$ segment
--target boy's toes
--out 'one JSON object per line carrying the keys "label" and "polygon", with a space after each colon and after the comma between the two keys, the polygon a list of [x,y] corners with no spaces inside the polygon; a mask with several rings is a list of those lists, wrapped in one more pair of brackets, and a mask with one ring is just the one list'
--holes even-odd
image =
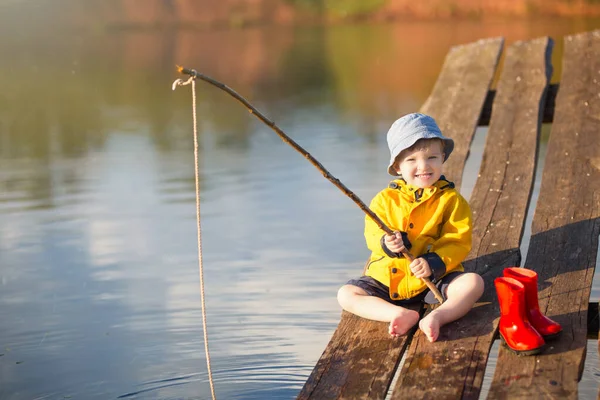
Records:
{"label": "boy's toes", "polygon": [[409,312],[404,312],[399,315],[390,322],[389,327],[389,332],[392,336],[396,337],[401,336],[407,333],[417,322],[419,318],[419,314],[413,310]]}
{"label": "boy's toes", "polygon": [[439,335],[439,333],[438,331],[430,330],[430,331],[425,333],[426,336],[430,342],[435,342],[437,339]]}
{"label": "boy's toes", "polygon": [[438,339],[439,335],[439,328],[440,330],[439,324],[435,319],[431,318],[425,318],[419,322],[419,327],[424,334],[430,342],[434,342]]}

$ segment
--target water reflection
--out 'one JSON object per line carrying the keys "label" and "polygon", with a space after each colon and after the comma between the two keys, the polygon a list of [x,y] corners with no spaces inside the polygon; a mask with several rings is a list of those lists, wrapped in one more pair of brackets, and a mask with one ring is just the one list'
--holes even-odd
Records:
{"label": "water reflection", "polygon": [[[14,32],[0,35],[0,243],[0,398],[209,398],[203,347],[196,242],[190,87],[171,92],[175,63],[193,67],[230,85],[272,119],[366,202],[388,181],[384,169],[386,149],[382,133],[398,115],[418,108],[430,91],[450,45],[503,34],[510,41],[547,34],[556,35],[590,29],[595,21],[549,20],[493,23],[478,21],[291,29],[257,28],[240,31],[193,31],[78,33],[63,31]],[[220,90],[198,83],[200,125],[203,246],[210,345],[219,398],[292,398],[297,393],[335,329],[340,312],[335,300],[335,289],[361,269],[367,254],[362,237],[363,213],[276,136]],[[559,57],[563,45],[557,39],[554,57]],[[476,168],[465,172],[473,179]]]}

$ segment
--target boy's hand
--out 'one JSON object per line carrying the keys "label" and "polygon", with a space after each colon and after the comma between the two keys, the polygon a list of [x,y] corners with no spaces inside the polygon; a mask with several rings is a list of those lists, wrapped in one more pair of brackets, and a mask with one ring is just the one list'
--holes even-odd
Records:
{"label": "boy's hand", "polygon": [[416,258],[410,265],[410,269],[415,277],[420,279],[423,278],[427,278],[431,276],[432,272],[427,260],[420,258]]}
{"label": "boy's hand", "polygon": [[384,240],[386,246],[391,252],[396,253],[401,253],[401,252],[406,250],[404,243],[402,239],[402,236],[400,232],[394,232],[394,234],[392,235],[387,235],[386,233]]}

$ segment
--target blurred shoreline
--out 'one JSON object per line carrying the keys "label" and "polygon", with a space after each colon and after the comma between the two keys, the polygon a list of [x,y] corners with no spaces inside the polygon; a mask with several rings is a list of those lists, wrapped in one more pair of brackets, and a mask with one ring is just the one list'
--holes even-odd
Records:
{"label": "blurred shoreline", "polygon": [[4,25],[20,24],[23,30],[38,29],[45,26],[91,30],[122,29],[187,28],[200,29],[233,28],[262,25],[315,25],[360,22],[404,21],[449,19],[466,20],[484,20],[498,18],[512,18],[535,19],[539,17],[595,17],[600,16],[600,2],[593,0],[435,0],[417,2],[410,0],[193,0],[70,0],[20,1],[0,0],[0,22]]}

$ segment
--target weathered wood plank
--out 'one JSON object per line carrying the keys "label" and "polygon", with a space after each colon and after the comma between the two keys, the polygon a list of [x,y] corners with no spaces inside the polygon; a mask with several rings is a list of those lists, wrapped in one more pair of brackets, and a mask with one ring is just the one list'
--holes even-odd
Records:
{"label": "weathered wood plank", "polygon": [[[395,372],[409,340],[410,335],[395,339],[390,337],[386,323],[371,321],[361,318],[347,312],[343,311],[341,320],[333,336],[324,352],[298,396],[298,399],[327,399],[350,398],[384,399],[393,378]],[[416,306],[414,310],[421,310]]]}
{"label": "weathered wood plank", "polygon": [[496,369],[488,398],[577,398],[578,383],[583,369],[587,342],[586,337],[587,310],[596,260],[600,228],[600,31],[588,33],[565,37],[562,78],[556,102],[554,122],[551,130],[539,198],[532,225],[532,235],[525,267],[539,272],[540,306],[544,313],[563,325],[563,333],[560,339],[551,343],[540,356],[518,357],[501,347]]}
{"label": "weathered wood plank", "polygon": [[496,332],[499,312],[493,283],[493,279],[501,274],[504,267],[519,264],[521,258],[519,250],[528,205],[533,185],[541,116],[545,98],[545,93],[551,72],[550,57],[553,42],[548,38],[541,38],[532,41],[515,43],[508,48],[504,67],[498,86],[492,118],[488,133],[479,177],[474,188],[470,201],[473,212],[473,248],[464,265],[466,270],[478,272],[485,278],[486,290],[481,300],[467,316],[442,328],[441,335],[437,342],[429,343],[420,331],[414,335],[407,357],[391,399],[426,398],[458,398],[477,399],[480,392],[488,356]]}
{"label": "weathered wood plank", "polygon": [[435,118],[444,135],[451,137],[455,142],[454,152],[445,165],[445,175],[459,187],[462,180],[462,175],[471,144],[488,90],[494,75],[503,44],[503,38],[488,39],[465,45],[452,47],[449,52],[444,62],[443,68],[429,97],[419,111]]}
{"label": "weathered wood plank", "polygon": [[[552,123],[554,116],[555,100],[559,88],[559,84],[550,84],[547,90],[545,105],[543,109],[542,120],[543,123]],[[479,119],[478,126],[489,126],[490,121],[493,108],[494,99],[496,94],[496,90],[490,90],[487,95],[482,112]]]}
{"label": "weathered wood plank", "polygon": [[[402,338],[394,339],[389,336],[385,324],[365,320],[343,312],[342,318],[328,345],[298,396],[299,399],[359,398],[381,399],[385,397],[412,333]],[[444,132],[455,139],[456,147],[450,160],[455,160],[448,176],[460,181],[469,145],[476,127],[482,107],[497,65],[502,46],[503,39],[497,38],[454,47],[450,49],[439,77],[429,98],[420,111],[434,116]]]}

